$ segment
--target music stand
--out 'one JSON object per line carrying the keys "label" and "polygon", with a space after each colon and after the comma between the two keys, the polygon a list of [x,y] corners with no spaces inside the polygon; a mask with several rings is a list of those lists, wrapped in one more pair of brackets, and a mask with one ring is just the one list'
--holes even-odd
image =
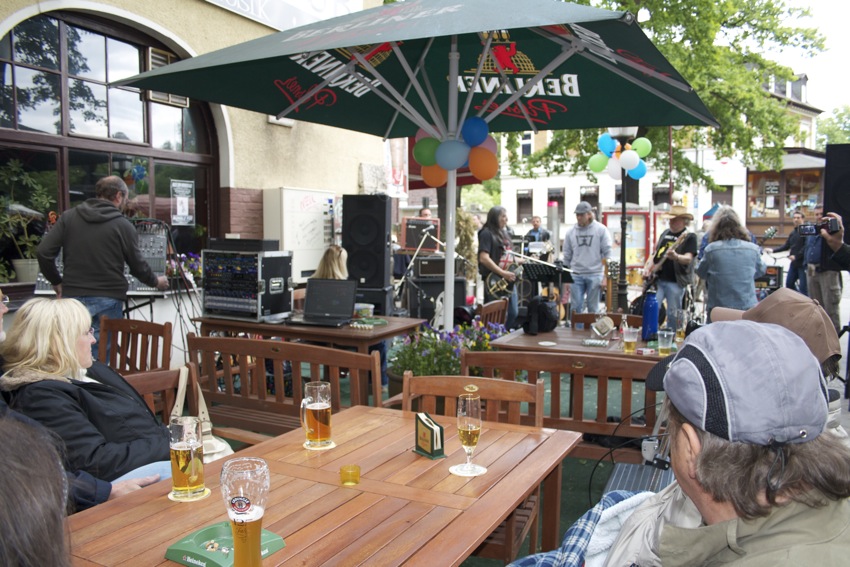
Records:
{"label": "music stand", "polygon": [[523,273],[531,280],[539,282],[543,284],[556,283],[556,279],[559,283],[573,283],[572,278],[568,270],[551,265],[547,263],[537,263],[532,261],[523,264]]}

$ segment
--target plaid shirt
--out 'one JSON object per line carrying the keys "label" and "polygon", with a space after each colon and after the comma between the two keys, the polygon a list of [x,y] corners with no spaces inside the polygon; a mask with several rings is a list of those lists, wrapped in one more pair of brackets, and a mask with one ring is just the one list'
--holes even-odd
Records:
{"label": "plaid shirt", "polygon": [[573,524],[566,532],[560,548],[552,551],[535,554],[520,558],[509,565],[509,567],[580,567],[584,564],[586,551],[592,535],[601,517],[602,511],[639,493],[637,492],[617,490],[604,494],[600,501]]}

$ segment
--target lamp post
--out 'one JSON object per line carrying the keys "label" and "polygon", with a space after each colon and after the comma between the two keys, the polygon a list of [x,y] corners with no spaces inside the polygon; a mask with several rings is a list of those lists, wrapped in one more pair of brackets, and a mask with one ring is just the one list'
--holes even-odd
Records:
{"label": "lamp post", "polygon": [[[626,233],[627,229],[627,210],[626,201],[629,188],[633,187],[633,183],[637,185],[639,181],[628,176],[625,170],[622,170],[621,183],[621,232],[620,255],[618,285],[618,306],[624,315],[628,312],[629,305],[628,300],[628,293],[626,277],[626,251],[627,237]],[[637,135],[638,130],[638,126],[629,126],[627,127],[614,127],[608,128],[608,133],[619,142],[622,149],[624,149],[626,143]]]}

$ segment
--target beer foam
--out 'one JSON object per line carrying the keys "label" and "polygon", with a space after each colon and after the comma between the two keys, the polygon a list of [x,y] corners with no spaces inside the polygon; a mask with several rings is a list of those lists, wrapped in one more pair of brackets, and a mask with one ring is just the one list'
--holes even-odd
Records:
{"label": "beer foam", "polygon": [[312,410],[319,410],[328,409],[332,406],[328,403],[320,402],[315,402],[317,403],[313,403],[307,404],[306,408]]}
{"label": "beer foam", "polygon": [[264,514],[264,507],[258,506],[252,506],[246,513],[237,513],[231,509],[228,510],[228,516],[231,521],[243,523],[252,522],[261,519]]}

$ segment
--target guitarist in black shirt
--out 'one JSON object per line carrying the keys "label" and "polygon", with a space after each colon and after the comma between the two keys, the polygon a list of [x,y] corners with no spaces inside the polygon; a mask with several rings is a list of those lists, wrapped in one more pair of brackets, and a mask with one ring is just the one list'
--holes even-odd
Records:
{"label": "guitarist in black shirt", "polygon": [[[500,206],[495,206],[490,209],[484,227],[478,232],[478,266],[484,285],[484,303],[508,296],[509,301],[506,322],[506,329],[513,329],[518,315],[518,296],[514,284],[517,279],[516,273],[510,270],[513,256],[512,252],[511,241],[506,229],[508,219],[506,209]],[[500,293],[495,293],[491,288],[500,288]]]}
{"label": "guitarist in black shirt", "polygon": [[656,297],[660,306],[666,297],[667,303],[667,322],[675,322],[681,308],[685,287],[693,282],[693,264],[697,251],[697,240],[695,234],[686,232],[688,223],[693,220],[693,215],[688,212],[686,206],[674,205],[665,217],[669,219],[669,228],[662,233],[657,242],[654,255],[646,262],[645,271],[647,278],[654,281],[657,291]]}

